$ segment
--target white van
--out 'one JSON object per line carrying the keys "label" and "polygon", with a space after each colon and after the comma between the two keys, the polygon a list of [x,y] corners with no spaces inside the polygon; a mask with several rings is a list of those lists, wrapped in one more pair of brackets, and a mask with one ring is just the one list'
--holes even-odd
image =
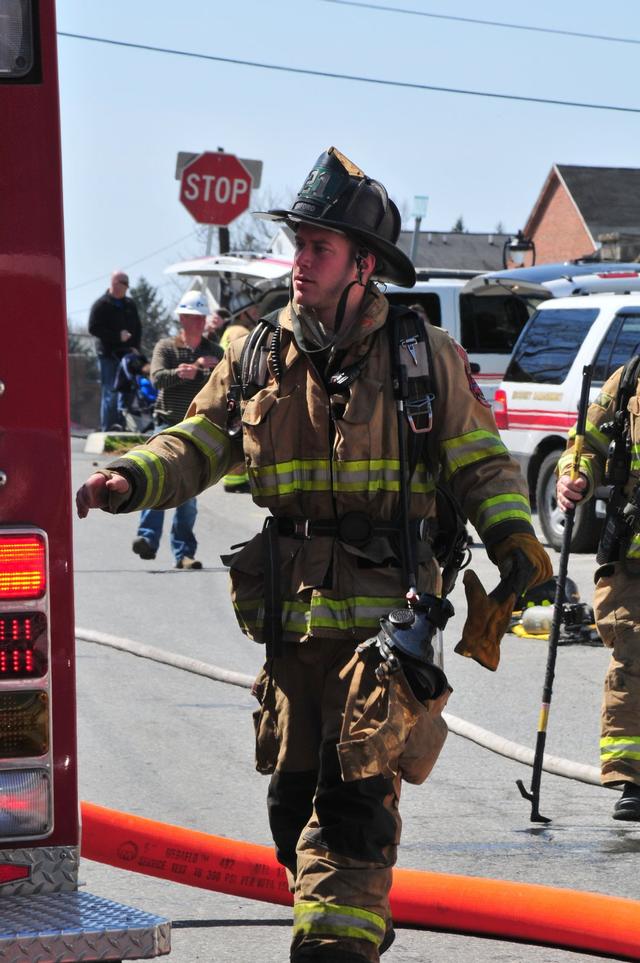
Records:
{"label": "white van", "polygon": [[[504,442],[523,467],[544,533],[552,547],[560,548],[565,517],[556,504],[554,471],[559,456],[566,444],[567,432],[576,420],[584,364],[593,364],[591,399],[595,397],[611,373],[640,351],[640,293],[582,295],[547,300],[541,304],[524,329],[517,343],[494,402],[494,414]],[[575,551],[590,551],[596,547],[600,528],[597,504],[590,502],[576,512],[572,545]]]}

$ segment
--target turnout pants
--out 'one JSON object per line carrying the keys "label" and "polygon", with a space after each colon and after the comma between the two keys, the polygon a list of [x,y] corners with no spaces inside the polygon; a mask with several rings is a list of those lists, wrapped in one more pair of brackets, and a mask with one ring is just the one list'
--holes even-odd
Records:
{"label": "turnout pants", "polygon": [[[291,961],[324,960],[333,963],[378,963],[380,953],[391,944],[393,933],[388,897],[401,829],[398,807],[400,791],[399,759],[405,746],[403,725],[392,727],[400,733],[386,773],[342,780],[338,746],[353,672],[355,643],[315,638],[301,643],[283,643],[283,654],[271,660],[256,681],[255,689],[262,706],[255,714],[257,770],[272,773],[268,794],[268,813],[278,859],[285,866],[294,898],[294,920]],[[360,667],[355,712],[356,718],[367,705],[369,724],[380,701],[380,714],[384,716],[383,700],[377,698],[382,689],[374,673],[378,660],[372,651]],[[438,708],[436,723],[437,757],[447,732]],[[429,722],[427,709],[416,702]]]}
{"label": "turnout pants", "polygon": [[597,577],[594,605],[597,627],[604,645],[612,649],[611,658],[605,680],[601,720],[601,777],[604,785],[629,781],[640,786],[640,576],[624,571],[620,563],[602,567],[607,574]]}

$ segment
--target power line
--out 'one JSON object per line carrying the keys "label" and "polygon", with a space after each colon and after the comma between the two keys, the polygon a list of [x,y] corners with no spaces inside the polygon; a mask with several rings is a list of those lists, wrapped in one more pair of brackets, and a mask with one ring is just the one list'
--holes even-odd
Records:
{"label": "power line", "polygon": [[435,19],[474,24],[526,31],[559,35],[599,41],[614,42],[639,45],[640,40],[632,38],[604,35],[530,25],[495,21],[451,15],[438,14],[419,10],[401,8],[369,3],[362,0],[324,0],[322,1],[339,5],[360,7],[374,10],[419,16]]}
{"label": "power line", "polygon": [[519,102],[533,103],[598,110],[622,112],[636,114],[640,113],[640,108],[582,102],[454,88],[339,73],[292,67],[167,48],[59,31],[59,36],[134,49],[170,54],[178,56],[282,72],[333,79],[344,80],[396,88],[431,91]]}
{"label": "power line", "polygon": [[[197,231],[191,231],[186,235],[179,238],[167,245],[138,259],[122,266],[127,269],[153,257],[158,254],[163,252],[194,235]],[[73,286],[66,289],[68,293],[103,279],[106,274],[102,274],[94,278]]]}

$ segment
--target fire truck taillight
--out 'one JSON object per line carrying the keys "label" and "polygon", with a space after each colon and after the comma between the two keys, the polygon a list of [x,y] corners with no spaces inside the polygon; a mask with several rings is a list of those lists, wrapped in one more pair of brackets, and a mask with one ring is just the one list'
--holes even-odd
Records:
{"label": "fire truck taillight", "polygon": [[49,747],[49,712],[47,693],[41,690],[15,692],[0,692],[0,758],[6,759],[45,756]]}
{"label": "fire truck taillight", "polygon": [[25,679],[42,677],[48,670],[47,619],[43,612],[18,611],[9,613],[0,611],[0,679]]}
{"label": "fire truck taillight", "polygon": [[51,796],[49,774],[43,769],[16,769],[0,772],[0,838],[25,837],[39,837],[44,835],[50,830],[51,818]]}
{"label": "fire truck taillight", "polygon": [[46,590],[46,551],[44,539],[38,534],[12,535],[0,533],[0,601],[27,600],[42,598]]}
{"label": "fire truck taillight", "polygon": [[25,840],[49,836],[53,827],[53,761],[51,728],[50,617],[48,541],[44,530],[26,526],[0,527],[0,840]]}

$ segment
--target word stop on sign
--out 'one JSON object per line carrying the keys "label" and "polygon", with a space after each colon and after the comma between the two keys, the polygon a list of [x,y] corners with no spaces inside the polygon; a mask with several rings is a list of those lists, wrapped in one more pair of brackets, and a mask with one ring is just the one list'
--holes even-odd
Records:
{"label": "word stop on sign", "polygon": [[184,198],[193,201],[199,200],[205,202],[214,201],[219,204],[237,204],[239,199],[248,192],[250,184],[246,179],[206,174],[194,173],[186,174],[184,186]]}

